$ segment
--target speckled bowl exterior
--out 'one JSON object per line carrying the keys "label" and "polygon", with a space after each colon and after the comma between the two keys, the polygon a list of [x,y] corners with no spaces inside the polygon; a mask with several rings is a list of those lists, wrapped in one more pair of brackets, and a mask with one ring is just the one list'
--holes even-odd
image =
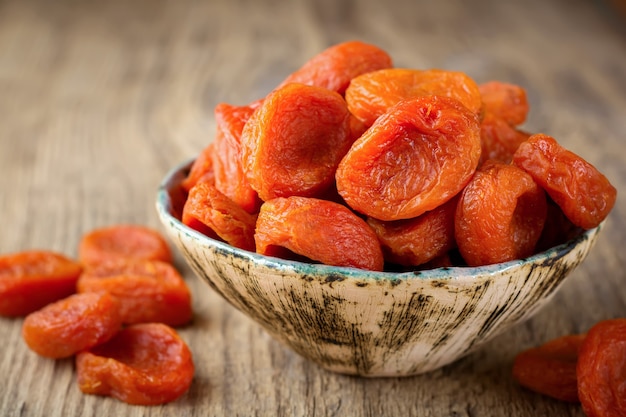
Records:
{"label": "speckled bowl exterior", "polygon": [[184,164],[169,173],[158,191],[157,211],[167,233],[196,274],[227,301],[264,327],[267,332],[299,354],[332,371],[363,376],[408,376],[430,371],[455,361],[499,333],[529,317],[549,301],[569,273],[581,263],[593,245],[602,226],[586,231],[567,243],[525,259],[477,268],[459,267],[404,273],[378,272],[281,260],[237,249],[222,242],[209,238],[183,225],[175,216],[180,210],[179,184],[187,172],[188,164]]}

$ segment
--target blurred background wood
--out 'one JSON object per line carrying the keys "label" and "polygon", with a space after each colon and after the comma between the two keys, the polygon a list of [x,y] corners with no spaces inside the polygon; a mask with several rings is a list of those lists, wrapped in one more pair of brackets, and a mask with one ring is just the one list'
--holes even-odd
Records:
{"label": "blurred background wood", "polygon": [[150,408],[129,406],[111,399],[80,394],[71,360],[53,361],[35,356],[21,340],[21,319],[0,319],[0,416],[126,415],[131,416],[379,416],[583,416],[580,407],[547,399],[519,388],[509,375],[513,357],[518,351],[567,333],[583,332],[600,319],[626,316],[624,189],[626,182],[626,22],[606,7],[612,2],[569,0],[503,2],[494,0],[432,2],[401,0],[298,0],[293,2],[240,0],[36,1],[0,0],[0,254],[31,248],[49,248],[74,256],[80,235],[93,228],[118,223],[139,223],[159,228],[153,204],[160,179],[174,165],[195,156],[212,138],[215,126],[212,108],[221,101],[240,105],[263,96],[306,60],[329,45],[354,38],[373,43],[389,51],[398,67],[455,69],[466,72],[480,82],[495,79],[517,83],[527,88],[532,107],[526,130],[546,132],[599,167],[619,189],[618,202],[594,251],[559,291],[552,303],[527,322],[499,336],[473,354],[436,372],[411,378],[364,379],[327,373],[286,349],[202,284],[178,256],[177,262],[193,290],[196,316],[192,325],[179,330],[194,352],[197,369],[192,389],[176,403]]}

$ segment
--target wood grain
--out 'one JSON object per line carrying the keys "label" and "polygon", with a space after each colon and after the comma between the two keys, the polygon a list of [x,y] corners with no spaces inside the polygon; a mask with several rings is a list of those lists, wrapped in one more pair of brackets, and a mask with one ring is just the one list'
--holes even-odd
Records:
{"label": "wood grain", "polygon": [[510,369],[516,351],[567,333],[584,331],[600,319],[626,316],[625,263],[626,234],[624,188],[626,181],[626,38],[620,27],[625,24],[590,0],[502,2],[496,0],[435,2],[355,0],[299,0],[288,3],[276,0],[184,0],[90,1],[0,0],[0,254],[36,247],[54,249],[74,256],[80,235],[97,226],[127,222],[159,227],[154,206],[157,185],[170,167],[197,154],[211,139],[215,125],[212,110],[219,101],[242,104],[263,96],[313,54],[334,43],[353,38],[374,43],[388,51],[400,67],[463,70],[480,82],[496,78],[526,86],[532,107],[525,129],[550,133],[569,148],[596,164],[618,188],[618,201],[597,246],[549,304],[531,320],[498,337],[476,353],[438,371],[412,378],[366,379],[332,374],[305,360],[269,337],[262,329],[218,297],[177,256],[177,262],[193,290],[196,316],[193,324],[180,331],[194,353],[197,369],[192,389],[177,402],[159,407],[133,407],[110,399],[83,395],[77,388],[72,360],[49,361],[29,352],[21,338],[21,320],[0,319],[0,416],[84,416],[107,415],[150,416],[375,416],[583,416],[580,407],[553,401],[520,389],[511,378]]}

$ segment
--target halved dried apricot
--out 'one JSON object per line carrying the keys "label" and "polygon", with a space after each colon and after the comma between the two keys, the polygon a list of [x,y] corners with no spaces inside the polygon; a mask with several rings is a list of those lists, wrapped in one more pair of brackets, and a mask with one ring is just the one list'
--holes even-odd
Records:
{"label": "halved dried apricot", "polygon": [[509,125],[516,126],[521,124],[525,121],[529,111],[529,105],[525,89],[520,86],[514,84],[497,81],[489,81],[478,86],[484,106],[484,110],[506,121]]}
{"label": "halved dried apricot", "polygon": [[82,271],[82,266],[78,263],[61,254],[52,251],[38,250],[30,250],[22,252],[0,256],[0,315],[12,317],[24,316],[45,306],[50,303],[66,297],[76,292],[76,283]]}
{"label": "halved dried apricot", "polygon": [[249,106],[235,106],[224,103],[219,103],[214,110],[217,126],[217,133],[214,140],[213,165],[215,180],[215,187],[221,192],[249,213],[254,213],[258,211],[260,203],[257,193],[251,186],[242,168],[241,147],[241,136],[244,126],[256,108]]}
{"label": "halved dried apricot", "polygon": [[85,293],[83,294],[75,294],[50,304],[30,314],[25,318],[22,329],[23,338],[30,349],[42,356],[56,359],[69,357],[81,351],[105,342],[112,338],[122,327],[122,318],[120,314],[118,301],[108,293]]}
{"label": "halved dried apricot", "polygon": [[281,87],[291,83],[298,83],[322,87],[343,94],[351,80],[358,75],[380,69],[392,67],[392,61],[387,52],[373,45],[358,41],[347,41],[330,47],[314,56],[296,71],[288,76],[278,87]]}
{"label": "halved dried apricot", "polygon": [[394,68],[389,68],[363,74],[353,79],[346,91],[345,96],[350,112],[368,126],[372,125],[376,119],[400,101],[417,97],[435,95],[449,97],[457,100],[474,113],[480,113],[482,106],[482,100],[478,86],[473,79],[464,73],[437,69],[425,70]]}
{"label": "halved dried apricot", "polygon": [[549,195],[561,208],[567,217],[576,225],[585,229],[589,229],[598,226],[608,215],[615,203],[617,191],[607,178],[591,164],[581,157],[563,147],[553,138],[544,134],[535,134],[520,145],[513,157],[513,163],[529,173],[539,185],[544,188]]}
{"label": "halved dried apricot", "polygon": [[181,397],[190,387],[195,369],[191,352],[187,345],[174,329],[159,323],[149,323],[132,325],[122,330],[107,342],[80,353],[76,356],[76,366],[80,391],[89,394],[110,396],[126,403],[141,405],[154,405],[168,403]]}
{"label": "halved dried apricot", "polygon": [[577,380],[576,369],[580,348],[585,338],[585,334],[564,336],[550,341],[540,346],[526,350],[518,354],[515,358],[512,371],[513,376],[519,384],[533,391],[559,400],[571,402],[578,402]]}
{"label": "halved dried apricot", "polygon": [[104,262],[113,259],[125,258],[156,260],[167,262],[172,262],[172,254],[168,244],[164,237],[157,231],[144,226],[127,224],[128,225],[114,225],[95,229],[83,235],[79,245],[79,260],[86,265]]}
{"label": "halved dried apricot", "polygon": [[371,270],[382,270],[384,261],[380,245],[375,234],[365,221],[341,204],[319,199],[293,196],[288,198],[278,198],[265,202],[261,207],[258,219],[255,237],[258,253],[273,256],[281,253],[280,248],[285,248],[308,259],[331,265],[352,267]]}
{"label": "halved dried apricot", "polygon": [[256,216],[249,213],[223,194],[214,186],[208,183],[199,183],[191,189],[187,200],[183,208],[182,217],[182,223],[210,237],[223,240],[233,246],[247,250],[254,251],[254,231],[256,223]]}
{"label": "halved dried apricot", "polygon": [[529,256],[533,253],[542,231],[546,219],[547,205],[545,193],[535,182],[532,177],[518,167],[495,161],[486,161],[463,190],[457,206],[455,221],[455,236],[460,253],[471,267],[508,261]]}
{"label": "halved dried apricot", "polygon": [[583,410],[588,417],[622,417],[626,415],[626,318],[621,318],[599,321],[591,328],[581,346],[577,365],[578,387],[578,393]]}
{"label": "halved dried apricot", "polygon": [[215,182],[215,176],[213,164],[213,156],[215,151],[214,142],[210,142],[192,163],[189,172],[185,178],[181,183],[181,187],[187,192],[197,183],[201,181],[207,181],[214,184]]}
{"label": "halved dried apricot", "polygon": [[510,163],[520,144],[527,140],[531,135],[512,126],[503,119],[490,112],[485,112],[484,116],[481,122],[481,162],[489,160],[497,160],[506,163]]}
{"label": "halved dried apricot", "polygon": [[435,96],[423,96],[399,102],[380,118],[356,141],[340,163],[336,172],[337,190],[351,208],[370,217],[382,220],[398,220],[416,217],[443,204],[459,192],[469,181],[479,162],[481,148],[478,116],[454,99]]}
{"label": "halved dried apricot", "polygon": [[258,193],[262,200],[266,201],[275,197],[302,196],[315,196],[331,186],[334,178],[335,169],[353,142],[350,126],[351,117],[344,100],[339,94],[321,87],[298,84],[287,84],[269,94],[261,105],[252,115],[246,124],[241,137],[242,151],[242,166],[251,185]]}
{"label": "halved dried apricot", "polygon": [[80,293],[93,292],[99,293],[108,292],[120,302],[119,310],[123,323],[128,324],[152,322],[159,322],[174,326],[183,325],[190,321],[192,316],[191,299],[189,288],[179,273],[171,264],[159,261],[118,259],[91,265],[84,271],[77,284],[77,288]]}
{"label": "halved dried apricot", "polygon": [[377,235],[381,244],[386,261],[405,266],[416,266],[421,265],[443,256],[456,246],[454,231],[454,221],[458,197],[452,199],[438,207],[415,218],[388,222],[382,221],[371,218],[367,219],[367,223],[371,226]]}

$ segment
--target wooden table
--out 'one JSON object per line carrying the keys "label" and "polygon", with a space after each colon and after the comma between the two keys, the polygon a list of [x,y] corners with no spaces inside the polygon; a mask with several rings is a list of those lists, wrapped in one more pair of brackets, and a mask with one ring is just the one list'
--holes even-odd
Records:
{"label": "wooden table", "polygon": [[264,95],[304,61],[331,44],[354,38],[373,43],[389,51],[398,67],[455,69],[467,72],[479,82],[495,79],[517,83],[526,87],[532,107],[526,130],[550,133],[566,146],[598,166],[620,190],[618,201],[594,250],[562,287],[552,302],[529,321],[496,337],[474,354],[430,374],[400,379],[365,379],[328,373],[272,340],[260,327],[210,291],[177,256],[177,264],[193,291],[195,322],[179,331],[193,351],[197,370],[191,390],[175,403],[157,407],[139,407],[79,393],[72,360],[44,360],[28,350],[20,335],[22,320],[0,318],[0,416],[222,416],[382,416],[583,416],[580,407],[551,400],[521,389],[511,378],[511,363],[517,351],[568,333],[583,332],[600,319],[626,316],[625,253],[626,225],[624,221],[626,174],[626,34],[621,29],[626,23],[591,0],[504,2],[497,1],[453,2],[299,0],[292,2],[269,1],[114,0],[97,2],[0,0],[0,254],[45,247],[75,256],[80,235],[96,227],[120,223],[138,223],[160,229],[153,204],[158,183],[172,166],[195,156],[212,139],[215,125],[212,109],[220,101],[241,105]]}

